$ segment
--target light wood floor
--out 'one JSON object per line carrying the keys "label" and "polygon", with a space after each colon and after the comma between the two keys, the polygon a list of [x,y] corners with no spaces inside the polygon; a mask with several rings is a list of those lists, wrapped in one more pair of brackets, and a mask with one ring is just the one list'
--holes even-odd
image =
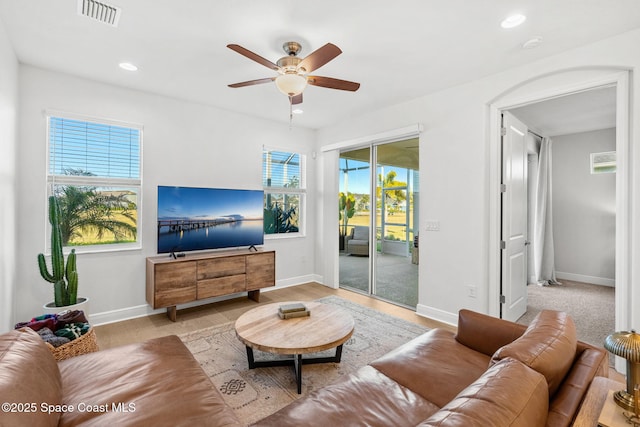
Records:
{"label": "light wood floor", "polygon": [[[233,299],[177,311],[177,322],[170,321],[165,314],[158,314],[95,327],[98,344],[100,349],[105,349],[167,335],[180,334],[212,326],[219,325],[235,320],[246,311],[256,307],[256,303],[246,297],[239,297]],[[332,289],[317,283],[310,283],[296,286],[260,293],[260,304],[289,301],[310,301],[332,295],[338,296],[382,312],[431,328],[443,328],[455,332],[457,328],[440,322],[417,315],[414,311],[354,292],[341,289]],[[624,376],[610,368],[609,373],[610,378],[620,382],[625,382]]]}
{"label": "light wood floor", "polygon": [[[256,307],[256,302],[249,300],[246,296],[229,300],[186,309],[178,310],[177,322],[171,322],[165,314],[158,314],[95,327],[98,344],[100,349],[105,349],[120,345],[143,341],[152,338],[175,334],[180,334],[233,321],[246,311]],[[456,328],[418,315],[413,311],[364,295],[341,289],[335,290],[316,283],[307,284],[264,292],[260,296],[260,304],[288,301],[310,301],[331,295],[335,295],[394,316],[431,328],[444,328],[455,332]]]}

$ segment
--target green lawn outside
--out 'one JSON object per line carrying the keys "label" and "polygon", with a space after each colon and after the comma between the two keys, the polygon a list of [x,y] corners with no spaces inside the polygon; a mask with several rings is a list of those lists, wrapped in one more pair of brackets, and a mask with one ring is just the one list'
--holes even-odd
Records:
{"label": "green lawn outside", "polygon": [[[357,212],[353,217],[348,220],[347,233],[348,235],[353,226],[359,225],[368,226],[370,223],[370,212]],[[398,226],[388,225],[386,228],[386,237],[392,236],[394,239],[404,241],[406,229],[406,226]],[[403,213],[391,214],[388,215],[388,219],[394,220],[395,217],[397,222],[400,223],[405,221],[405,214]],[[377,224],[380,228],[380,219],[378,216]],[[411,230],[409,237],[412,241],[413,237]],[[340,228],[341,232],[342,228]]]}

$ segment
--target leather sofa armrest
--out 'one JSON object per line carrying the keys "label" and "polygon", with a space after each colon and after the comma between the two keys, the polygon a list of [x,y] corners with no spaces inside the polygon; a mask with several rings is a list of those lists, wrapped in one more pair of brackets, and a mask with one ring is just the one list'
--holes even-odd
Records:
{"label": "leather sofa armrest", "polygon": [[567,374],[556,393],[550,402],[547,423],[547,427],[566,427],[570,425],[578,411],[581,404],[593,379],[597,376],[607,376],[609,367],[608,363],[609,359],[607,352],[603,349],[594,347],[578,341],[578,348],[574,362],[570,370]]}
{"label": "leather sofa armrest", "polygon": [[516,323],[483,314],[469,310],[463,309],[459,311],[458,328],[455,338],[458,342],[472,349],[482,353],[488,356],[491,356],[501,347],[512,342],[523,334],[527,327]]}
{"label": "leather sofa armrest", "polygon": [[[608,352],[601,347],[598,347],[579,341],[578,340],[576,354],[576,359],[574,363],[576,363],[585,358],[585,355],[591,354],[591,351],[595,351],[596,354],[600,354],[600,356],[593,356],[595,361],[594,363],[595,367],[595,372],[594,377],[597,376],[608,377],[609,373],[609,361]],[[588,350],[591,350],[587,353],[584,353]]]}

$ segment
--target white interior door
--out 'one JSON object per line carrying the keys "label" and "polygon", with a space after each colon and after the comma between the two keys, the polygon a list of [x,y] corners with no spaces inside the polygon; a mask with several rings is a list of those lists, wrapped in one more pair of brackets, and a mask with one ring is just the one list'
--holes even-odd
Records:
{"label": "white interior door", "polygon": [[505,111],[503,116],[502,159],[502,187],[501,208],[502,212],[501,253],[501,314],[504,319],[515,321],[526,312],[527,306],[527,230],[527,174],[528,162],[526,142],[527,126]]}

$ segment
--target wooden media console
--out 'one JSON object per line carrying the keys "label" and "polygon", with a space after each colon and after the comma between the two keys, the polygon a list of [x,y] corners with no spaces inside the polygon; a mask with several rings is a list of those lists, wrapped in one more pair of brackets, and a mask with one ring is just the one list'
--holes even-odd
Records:
{"label": "wooden media console", "polygon": [[275,251],[262,251],[252,252],[236,250],[222,252],[191,254],[175,259],[168,256],[150,257],[146,259],[146,300],[154,309],[167,307],[167,315],[172,321],[176,321],[176,305],[213,297],[222,296],[246,291],[250,299],[258,302],[261,288],[275,286]]}

